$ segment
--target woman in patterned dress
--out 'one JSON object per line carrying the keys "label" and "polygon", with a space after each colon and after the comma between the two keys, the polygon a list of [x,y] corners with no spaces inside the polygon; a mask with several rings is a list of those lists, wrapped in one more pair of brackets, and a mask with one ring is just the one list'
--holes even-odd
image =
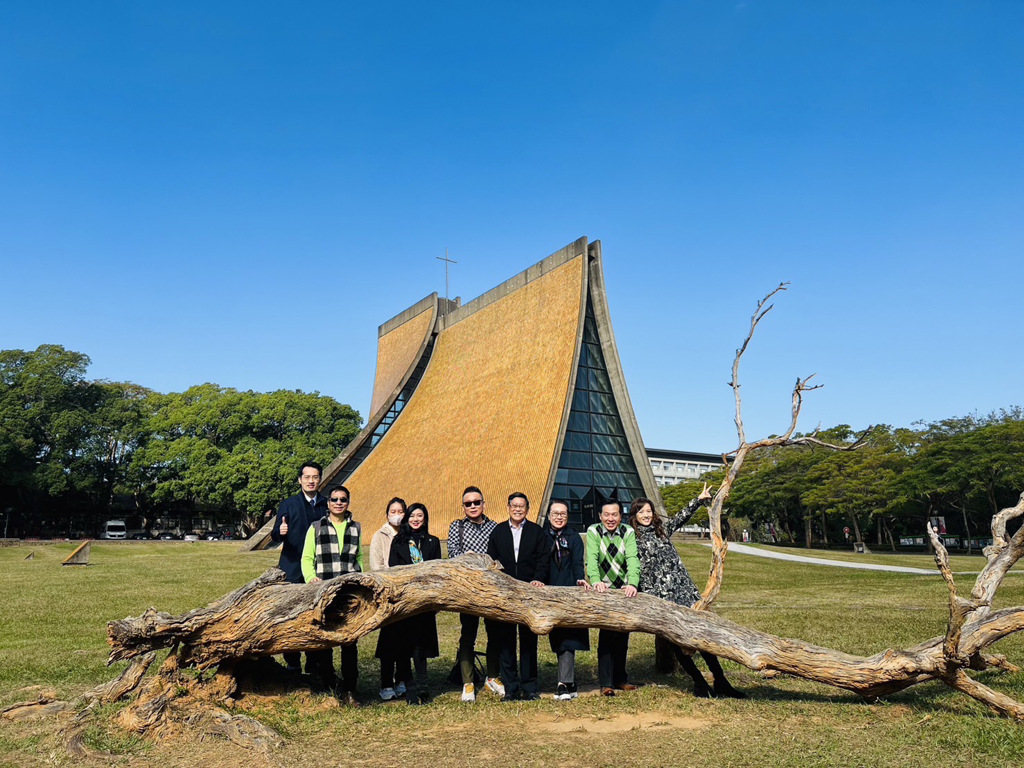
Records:
{"label": "woman in patterned dress", "polygon": [[[640,591],[691,608],[700,597],[700,593],[670,541],[670,537],[689,520],[697,509],[708,502],[712,496],[706,483],[700,494],[665,525],[654,511],[652,501],[641,496],[631,503],[629,522],[636,532],[638,556],[641,564]],[[713,686],[709,687],[703,675],[696,666],[692,656],[684,652],[678,645],[671,645],[681,667],[693,680],[695,696],[704,698],[715,697],[745,698],[745,694],[733,688],[726,678],[717,657],[701,650],[701,655],[713,677]]]}

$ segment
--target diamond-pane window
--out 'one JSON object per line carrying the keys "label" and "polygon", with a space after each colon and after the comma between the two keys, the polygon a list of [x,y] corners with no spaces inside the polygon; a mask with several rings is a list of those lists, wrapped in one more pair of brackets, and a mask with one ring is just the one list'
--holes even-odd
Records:
{"label": "diamond-pane window", "polygon": [[642,485],[625,436],[625,431],[614,399],[591,303],[588,295],[577,381],[567,425],[567,430],[558,464],[552,497],[569,503],[570,523],[586,526],[598,521],[598,504],[605,499],[616,498],[628,506],[631,499],[642,494]]}

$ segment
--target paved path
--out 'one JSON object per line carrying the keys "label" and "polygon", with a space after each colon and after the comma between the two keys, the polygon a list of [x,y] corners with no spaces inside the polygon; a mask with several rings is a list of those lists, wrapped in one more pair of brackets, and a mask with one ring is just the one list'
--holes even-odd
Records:
{"label": "paved path", "polygon": [[877,564],[829,560],[766,550],[731,541],[728,548],[730,552],[809,564],[867,570],[932,575],[938,575],[937,569],[926,569],[910,567],[881,565]]}

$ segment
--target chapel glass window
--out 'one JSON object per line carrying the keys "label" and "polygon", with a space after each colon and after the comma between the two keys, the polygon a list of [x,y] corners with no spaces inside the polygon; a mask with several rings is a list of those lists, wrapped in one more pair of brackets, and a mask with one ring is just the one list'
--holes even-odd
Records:
{"label": "chapel glass window", "polygon": [[565,438],[556,473],[552,498],[565,500],[569,504],[570,522],[582,528],[598,521],[599,504],[606,499],[619,499],[627,510],[632,499],[644,493],[613,395],[591,302],[588,295],[579,366]]}

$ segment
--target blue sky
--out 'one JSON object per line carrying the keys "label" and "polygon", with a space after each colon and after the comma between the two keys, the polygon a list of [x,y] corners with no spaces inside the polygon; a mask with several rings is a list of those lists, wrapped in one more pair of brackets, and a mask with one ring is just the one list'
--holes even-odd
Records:
{"label": "blue sky", "polygon": [[455,258],[451,294],[471,299],[581,235],[602,240],[614,330],[641,428],[648,446],[715,452],[736,447],[728,373],[754,303],[782,280],[791,283],[756,339],[741,371],[749,436],[781,431],[788,422],[789,391],[796,376],[815,372],[824,388],[810,395],[802,425],[909,423],[1020,404],[1022,330],[1019,309],[1024,233],[1024,48],[1020,44],[1024,4],[1013,2],[342,3],[41,2],[0,6],[0,349],[57,343],[92,356],[91,377],[129,380],[166,392],[206,381],[243,389],[315,389],[368,412],[378,324],[444,284],[444,248]]}

